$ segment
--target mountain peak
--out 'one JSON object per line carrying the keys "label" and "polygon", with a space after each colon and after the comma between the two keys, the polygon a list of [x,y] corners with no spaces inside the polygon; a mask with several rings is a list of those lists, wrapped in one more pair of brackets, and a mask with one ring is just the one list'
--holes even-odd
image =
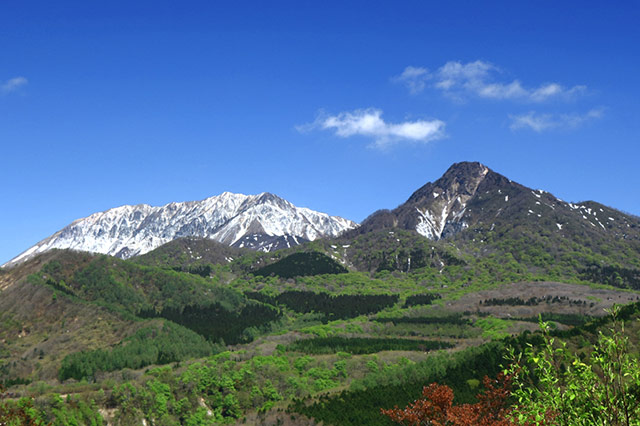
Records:
{"label": "mountain peak", "polygon": [[415,203],[426,198],[437,198],[441,195],[445,198],[454,199],[459,196],[473,196],[479,185],[491,171],[489,168],[478,162],[461,162],[454,164],[444,173],[442,177],[432,183],[428,183],[413,193],[407,202]]}
{"label": "mountain peak", "polygon": [[451,165],[444,174],[443,178],[450,175],[465,176],[471,175],[486,174],[491,170],[486,166],[479,162],[473,162],[463,161]]}

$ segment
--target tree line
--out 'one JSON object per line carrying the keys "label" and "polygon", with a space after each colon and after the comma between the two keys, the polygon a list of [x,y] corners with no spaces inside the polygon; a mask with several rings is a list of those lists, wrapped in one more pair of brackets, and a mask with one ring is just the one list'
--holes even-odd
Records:
{"label": "tree line", "polygon": [[326,320],[353,318],[362,315],[374,313],[391,306],[398,302],[399,298],[397,295],[331,295],[327,293],[316,293],[308,291],[291,290],[283,292],[276,296],[270,296],[257,292],[246,292],[245,296],[262,302],[274,305],[282,305],[298,313],[310,313],[312,312],[324,314]]}
{"label": "tree line", "polygon": [[348,337],[333,336],[322,338],[302,339],[290,344],[287,348],[288,350],[312,354],[331,354],[341,352],[356,354],[366,354],[375,353],[383,351],[420,351],[424,352],[433,350],[450,348],[455,345],[444,341],[392,338]]}

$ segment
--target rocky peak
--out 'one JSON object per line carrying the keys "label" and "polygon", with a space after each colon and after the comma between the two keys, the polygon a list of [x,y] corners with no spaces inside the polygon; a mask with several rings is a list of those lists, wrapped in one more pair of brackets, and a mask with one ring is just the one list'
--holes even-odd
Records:
{"label": "rocky peak", "polygon": [[413,193],[406,203],[420,203],[426,200],[435,199],[441,196],[445,199],[454,200],[459,196],[465,197],[469,197],[473,196],[479,186],[491,170],[487,167],[478,162],[460,162],[452,165],[441,178],[432,183],[428,183]]}

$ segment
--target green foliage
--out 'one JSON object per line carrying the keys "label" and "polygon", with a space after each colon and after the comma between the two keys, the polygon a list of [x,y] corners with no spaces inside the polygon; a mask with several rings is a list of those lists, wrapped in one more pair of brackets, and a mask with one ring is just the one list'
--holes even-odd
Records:
{"label": "green foliage", "polygon": [[478,319],[475,323],[476,326],[482,328],[483,332],[482,336],[486,338],[496,339],[500,339],[505,337],[510,334],[505,331],[509,326],[509,321],[489,316],[487,317]]}
{"label": "green foliage", "polygon": [[110,350],[98,350],[76,353],[66,356],[62,361],[58,376],[61,381],[71,378],[78,380],[85,378],[93,379],[98,371],[112,371],[127,368],[136,369],[153,364],[163,364],[180,361],[185,359],[210,355],[215,352],[215,347],[201,336],[189,330],[170,322],[164,322],[162,329],[148,327],[141,329],[117,346]]}
{"label": "green foliage", "polygon": [[288,346],[288,350],[314,354],[327,354],[340,352],[344,352],[354,354],[365,354],[374,353],[382,351],[419,351],[424,352],[432,350],[450,348],[455,346],[447,342],[409,339],[387,338],[368,338],[356,337],[350,338],[337,336],[335,337],[321,337],[310,339],[305,339],[299,340]]}
{"label": "green foliage", "polygon": [[630,288],[636,290],[640,290],[640,269],[636,268],[627,268],[616,265],[610,265],[590,264],[581,272],[581,278],[590,281],[598,283],[605,284],[620,288]]}
{"label": "green foliage", "polygon": [[41,411],[34,408],[33,402],[32,398],[22,397],[16,401],[6,398],[4,386],[0,386],[0,424],[4,426],[43,426],[47,424],[45,420],[45,414]]}
{"label": "green foliage", "polygon": [[418,305],[430,305],[433,301],[441,298],[442,297],[438,294],[431,293],[433,294],[421,294],[409,296],[406,300],[404,305],[405,309],[407,307]]}
{"label": "green foliage", "polygon": [[274,305],[279,304],[299,313],[309,313],[314,312],[324,314],[325,320],[351,318],[380,311],[385,308],[394,305],[399,299],[397,295],[380,294],[372,295],[333,295],[325,292],[321,293],[316,293],[308,291],[285,291],[276,296],[270,296],[257,292],[248,292],[244,294],[250,298]]}
{"label": "green foliage", "polygon": [[318,364],[309,366],[316,361],[312,358],[293,358],[285,356],[255,356],[243,363],[235,359],[235,353],[223,352],[203,362],[192,363],[182,371],[178,372],[167,367],[150,370],[142,383],[121,385],[114,388],[113,397],[120,408],[120,421],[134,423],[143,417],[155,424],[160,421],[169,424],[194,424],[225,423],[240,419],[247,410],[262,412],[268,411],[278,402],[296,396],[306,395],[337,386],[336,377],[342,377],[336,369],[328,369]]}
{"label": "green foliage", "polygon": [[[377,408],[404,405],[418,397],[423,384],[435,381],[451,385],[460,401],[471,401],[482,375],[494,376],[501,361],[502,342],[463,351],[422,356],[426,340],[402,339],[398,337],[439,338],[504,337],[511,322],[491,317],[479,319],[473,324],[463,316],[445,312],[450,299],[510,282],[540,280],[580,283],[596,282],[631,289],[635,288],[640,268],[640,242],[603,237],[568,223],[562,233],[556,232],[561,219],[541,218],[546,226],[536,227],[530,222],[512,223],[497,217],[494,225],[476,224],[467,231],[440,241],[430,241],[413,232],[393,229],[335,240],[318,240],[299,247],[272,253],[235,252],[200,241],[185,241],[137,260],[123,261],[106,256],[63,254],[29,278],[31,282],[54,289],[53,297],[47,288],[47,302],[59,306],[63,300],[103,306],[130,320],[133,328],[140,317],[166,317],[200,334],[143,329],[112,349],[72,354],[61,361],[60,378],[101,378],[97,372],[133,368],[211,355],[216,349],[210,341],[230,343],[249,342],[275,325],[280,336],[247,346],[245,351],[229,352],[167,368],[107,375],[118,382],[104,404],[117,409],[115,424],[140,424],[144,418],[149,424],[215,424],[240,421],[248,411],[264,413],[295,398],[311,398],[290,407],[328,424],[385,424]],[[602,321],[571,314],[544,314],[543,319],[575,326],[588,322],[584,328],[550,332],[549,336],[574,336],[578,346],[588,346],[590,337],[580,333],[602,326]],[[95,410],[89,397],[77,402],[73,398],[60,405],[56,399],[42,404],[61,410],[87,409],[87,415],[59,412],[66,423],[91,424]],[[585,363],[597,377],[603,378],[605,369],[596,352]],[[406,350],[408,359],[397,361],[398,353],[359,356],[384,350]],[[312,334],[319,337],[292,343],[292,332]],[[506,339],[533,345],[540,334]],[[528,304],[507,296],[490,302],[494,304]],[[377,339],[337,337],[346,333],[381,336]],[[10,370],[3,351],[0,355],[0,376]],[[531,383],[540,386],[540,375],[529,368]],[[350,385],[349,390],[336,395],[326,392]],[[338,262],[348,262],[353,271],[347,272]],[[632,396],[638,393],[633,385],[625,390]],[[571,363],[572,372],[587,369]],[[36,339],[35,327],[25,340]],[[232,289],[242,289],[253,302]],[[330,321],[360,316],[356,321]],[[560,371],[568,371],[566,359]],[[542,300],[530,300],[534,307]],[[21,362],[11,366],[17,372]],[[47,352],[45,359],[56,356]],[[317,392],[327,393],[318,399]]]}
{"label": "green foliage", "polygon": [[335,335],[341,331],[340,329],[331,325],[321,324],[323,325],[316,325],[307,327],[300,329],[300,332],[307,334],[312,334],[320,338],[325,338],[329,336]]}
{"label": "green foliage", "polygon": [[159,312],[152,310],[142,311],[137,315],[148,318],[160,317],[170,320],[194,331],[212,341],[223,342],[229,344],[251,341],[259,332],[258,327],[263,327],[280,318],[281,314],[279,310],[270,306],[261,303],[250,301],[239,310],[229,310],[219,303],[201,306],[195,305],[189,305],[182,308],[166,308]]}
{"label": "green foliage", "polygon": [[600,332],[597,343],[588,357],[584,360],[568,349],[566,342],[558,341],[549,334],[548,323],[541,322],[545,344],[539,350],[531,346],[526,349],[523,356],[512,351],[510,357],[513,363],[509,371],[514,377],[514,395],[517,401],[514,419],[523,424],[591,425],[597,424],[610,425],[640,425],[640,362],[629,353],[629,340],[624,334],[624,323],[618,328],[616,321],[607,334]]}
{"label": "green foliage", "polygon": [[87,399],[70,395],[63,399],[59,394],[52,394],[46,401],[36,401],[31,397],[22,397],[18,399],[9,399],[0,385],[0,424],[4,426],[60,426],[75,425],[102,426],[104,422],[97,405],[93,399]]}
{"label": "green foliage", "polygon": [[375,320],[376,322],[385,323],[404,324],[402,323],[411,324],[442,324],[465,325],[470,323],[469,319],[463,318],[461,314],[450,314],[452,315],[440,316],[431,316],[427,317],[423,316],[407,317],[394,317],[378,316]]}
{"label": "green foliage", "polygon": [[537,317],[512,317],[509,319],[516,321],[520,321],[533,322],[537,323],[541,320],[547,322],[551,321],[571,326],[582,326],[594,319],[593,317],[587,315],[571,314],[555,313],[543,312]]}
{"label": "green foliage", "polygon": [[309,356],[303,356],[301,357],[296,359],[294,363],[294,368],[300,372],[301,372],[305,371],[308,364],[313,361],[313,358]]}
{"label": "green foliage", "polygon": [[55,394],[50,399],[48,408],[49,412],[47,417],[51,419],[52,426],[83,425],[98,426],[104,424],[102,416],[99,414],[97,406],[93,400],[88,401],[70,396],[64,401],[59,395]]}

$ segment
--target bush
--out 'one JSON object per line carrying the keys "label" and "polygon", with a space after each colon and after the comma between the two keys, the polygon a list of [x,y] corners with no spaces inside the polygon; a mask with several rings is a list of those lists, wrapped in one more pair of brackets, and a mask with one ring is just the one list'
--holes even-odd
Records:
{"label": "bush", "polygon": [[577,426],[598,424],[609,425],[640,425],[640,362],[629,354],[628,338],[624,336],[624,324],[617,321],[618,308],[613,310],[614,325],[607,334],[600,332],[597,344],[585,361],[568,349],[565,342],[557,342],[550,334],[549,324],[540,321],[545,343],[539,351],[530,346],[520,355],[510,354],[514,365],[509,369],[514,378],[514,395],[517,401],[514,419],[521,424],[552,424]]}

